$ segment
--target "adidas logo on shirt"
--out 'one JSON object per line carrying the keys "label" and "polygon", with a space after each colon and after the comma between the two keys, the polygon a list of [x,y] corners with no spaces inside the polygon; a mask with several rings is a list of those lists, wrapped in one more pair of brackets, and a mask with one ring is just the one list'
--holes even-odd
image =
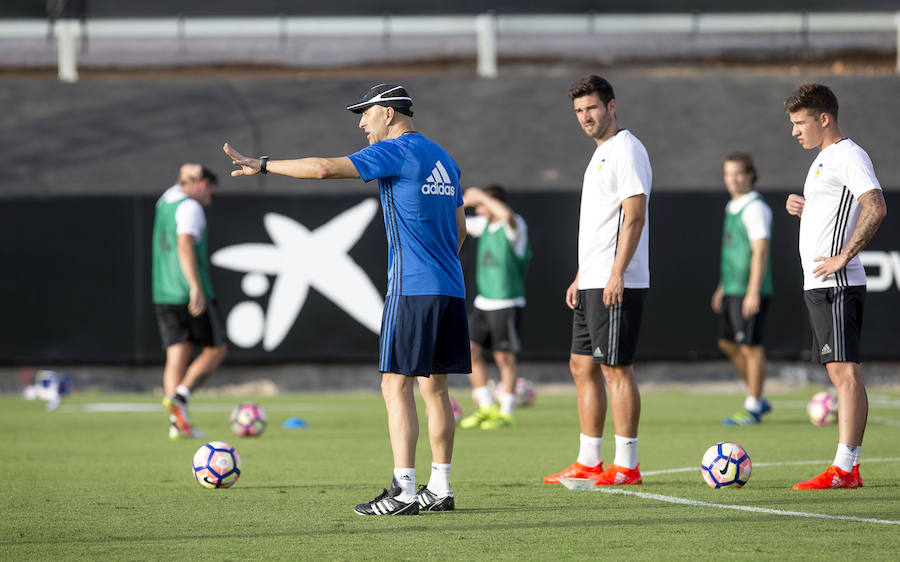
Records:
{"label": "adidas logo on shirt", "polygon": [[452,183],[448,174],[442,163],[438,159],[431,174],[426,178],[426,182],[421,189],[422,193],[426,195],[438,195],[455,196],[455,187]]}

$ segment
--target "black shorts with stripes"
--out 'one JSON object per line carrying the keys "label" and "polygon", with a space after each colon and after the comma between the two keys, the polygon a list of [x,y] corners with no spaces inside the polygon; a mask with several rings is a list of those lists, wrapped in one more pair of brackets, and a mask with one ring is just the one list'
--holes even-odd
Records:
{"label": "black shorts with stripes", "polygon": [[521,340],[521,321],[522,307],[513,307],[495,310],[483,310],[473,307],[469,315],[469,328],[470,340],[489,350],[496,351],[509,351],[515,353],[520,353],[522,347]]}
{"label": "black shorts with stripes", "polygon": [[718,339],[724,340],[747,346],[758,346],[763,344],[765,323],[769,301],[769,297],[760,297],[759,312],[747,318],[743,317],[743,296],[737,296],[723,295],[721,311],[719,315],[718,330]]}
{"label": "black shorts with stripes", "polygon": [[594,363],[615,366],[625,366],[633,364],[640,328],[643,306],[649,289],[625,289],[623,293],[623,301],[608,309],[603,303],[603,289],[587,289],[578,291],[573,319],[571,354],[593,356]]}
{"label": "black shorts with stripes", "polygon": [[812,334],[812,359],[824,365],[830,362],[844,362],[861,363],[861,332],[866,286],[861,286],[837,287],[812,289],[804,291],[804,299],[808,310]]}
{"label": "black shorts with stripes", "polygon": [[216,300],[211,299],[206,302],[206,309],[200,316],[194,317],[188,311],[187,304],[172,305],[168,304],[155,304],[155,309],[160,335],[163,345],[163,349],[186,341],[205,347],[217,347],[226,343],[225,328]]}

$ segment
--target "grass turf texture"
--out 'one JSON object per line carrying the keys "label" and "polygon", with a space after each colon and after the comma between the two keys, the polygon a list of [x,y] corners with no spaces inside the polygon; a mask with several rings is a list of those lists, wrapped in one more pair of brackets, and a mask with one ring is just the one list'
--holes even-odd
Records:
{"label": "grass turf texture", "polygon": [[[168,441],[167,422],[156,397],[89,394],[67,399],[58,412],[45,412],[43,402],[27,402],[16,396],[0,396],[0,449],[3,458],[0,482],[0,559],[584,559],[588,558],[679,559],[708,555],[718,559],[811,559],[827,552],[828,558],[887,559],[900,548],[900,525],[828,520],[668,503],[634,496],[572,491],[540,483],[543,475],[567,466],[577,453],[578,429],[574,395],[539,395],[534,407],[520,410],[517,428],[497,431],[458,430],[451,482],[458,499],[455,513],[423,513],[416,517],[361,517],[351,512],[354,504],[372,499],[389,481],[392,466],[383,403],[378,394],[290,394],[256,399],[269,413],[269,427],[260,438],[238,438],[228,431],[228,413],[238,402],[255,398],[194,398],[191,418],[210,438],[231,442],[243,457],[243,475],[230,490],[204,490],[193,479],[189,464],[201,440]],[[866,462],[866,458],[899,457],[900,393],[872,393],[869,425],[863,450],[862,489],[796,492],[790,486],[823,470],[834,455],[837,427],[816,428],[807,421],[804,406],[816,388],[792,394],[771,396],[775,409],[759,427],[721,427],[720,422],[740,405],[741,398],[661,391],[644,393],[639,450],[643,472],[698,466],[705,448],[719,440],[737,441],[749,451],[755,466],[749,484],[742,489],[710,490],[696,470],[644,476],[644,485],[630,490],[712,503],[900,521],[900,462]],[[151,412],[87,412],[86,404],[127,403]],[[426,444],[418,449],[419,483],[427,483],[431,456]],[[305,419],[309,428],[284,430],[280,424],[291,415]],[[613,457],[613,433],[609,419],[604,454],[608,463]],[[474,408],[465,391],[454,391],[466,414]],[[802,461],[823,461],[812,464],[776,464]]]}

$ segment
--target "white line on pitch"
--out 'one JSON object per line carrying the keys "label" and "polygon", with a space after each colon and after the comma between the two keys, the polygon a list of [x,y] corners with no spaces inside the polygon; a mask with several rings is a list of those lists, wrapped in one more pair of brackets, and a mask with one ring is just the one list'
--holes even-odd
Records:
{"label": "white line on pitch", "polygon": [[[828,464],[832,460],[813,460],[809,461],[792,461],[770,462],[754,462],[752,467],[770,467],[796,465],[807,465]],[[662,474],[678,473],[700,471],[699,464],[695,467],[687,467],[649,471],[642,471],[642,476],[650,476]],[[900,462],[900,458],[867,458],[863,457],[863,463],[886,462]]]}
{"label": "white line on pitch", "polygon": [[858,517],[852,516],[821,514],[773,509],[739,505],[719,504],[670,496],[626,490],[619,488],[608,488],[593,486],[598,491],[610,494],[630,495],[646,499],[656,500],[670,503],[701,507],[710,507],[786,516],[862,522],[895,525],[900,525],[900,521]]}

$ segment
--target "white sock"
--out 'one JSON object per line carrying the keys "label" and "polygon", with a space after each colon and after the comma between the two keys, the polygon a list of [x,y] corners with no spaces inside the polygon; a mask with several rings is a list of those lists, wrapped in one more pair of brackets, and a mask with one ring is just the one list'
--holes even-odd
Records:
{"label": "white sock", "polygon": [[516,401],[516,394],[506,393],[504,392],[500,394],[500,410],[502,414],[511,415],[514,413]]}
{"label": "white sock", "polygon": [[744,406],[745,410],[756,414],[760,414],[762,410],[762,396],[758,397],[759,398],[748,395],[745,400]]}
{"label": "white sock", "polygon": [[633,469],[638,465],[637,452],[638,437],[623,437],[615,434],[615,441],[616,443],[614,464],[626,468]]}
{"label": "white sock", "polygon": [[185,403],[190,399],[191,395],[191,391],[184,385],[178,385],[176,388],[176,394],[182,397]]}
{"label": "white sock", "polygon": [[494,404],[494,400],[490,386],[480,386],[482,387],[473,388],[473,395],[478,406],[482,408],[486,408],[491,406]]}
{"label": "white sock", "polygon": [[854,466],[858,465],[860,463],[861,445],[860,445],[855,448],[855,451]]}
{"label": "white sock", "polygon": [[445,496],[450,492],[449,479],[451,464],[432,463],[431,476],[426,488],[438,496]]}
{"label": "white sock", "polygon": [[853,466],[858,462],[858,458],[860,446],[852,446],[840,443],[839,442],[836,454],[833,464],[838,467],[848,472],[852,471]]}
{"label": "white sock", "polygon": [[602,459],[601,450],[603,437],[591,437],[584,434],[580,434],[580,445],[578,457],[576,459],[578,463],[587,467],[594,467],[600,463]]}
{"label": "white sock", "polygon": [[394,468],[393,475],[394,484],[401,489],[401,493],[395,497],[398,501],[407,502],[407,503],[411,501],[415,494],[415,468]]}

